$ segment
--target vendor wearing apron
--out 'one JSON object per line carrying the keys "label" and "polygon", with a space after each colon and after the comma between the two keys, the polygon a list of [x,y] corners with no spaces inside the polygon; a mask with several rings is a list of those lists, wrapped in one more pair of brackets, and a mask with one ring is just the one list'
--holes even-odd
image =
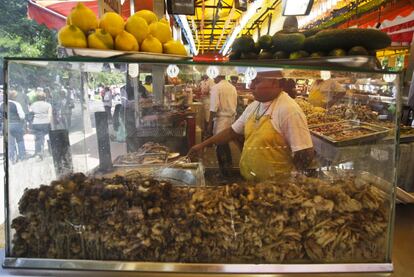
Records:
{"label": "vendor wearing apron", "polygon": [[[235,87],[231,83],[226,80],[224,75],[220,75],[215,80],[217,84],[212,87],[210,93],[210,113],[208,129],[208,135],[215,135],[228,128],[232,125],[235,119],[237,104],[237,92]],[[232,164],[232,159],[230,147],[228,143],[218,144],[216,150],[216,154],[222,176],[228,176],[228,168],[230,168]]]}
{"label": "vendor wearing apron", "polygon": [[340,99],[345,95],[346,91],[338,82],[332,79],[325,80],[317,79],[313,84],[310,90],[308,99],[309,103],[316,107],[319,107],[327,109],[336,103]]}
{"label": "vendor wearing apron", "polygon": [[245,140],[240,161],[240,171],[245,180],[258,181],[288,176],[293,169],[306,169],[312,160],[314,155],[313,146],[305,116],[301,109],[289,95],[281,90],[278,80],[259,73],[257,78],[252,81],[251,88],[256,101],[250,104],[233,125],[190,149],[189,156],[201,151],[205,147],[214,144],[220,145],[243,136]]}

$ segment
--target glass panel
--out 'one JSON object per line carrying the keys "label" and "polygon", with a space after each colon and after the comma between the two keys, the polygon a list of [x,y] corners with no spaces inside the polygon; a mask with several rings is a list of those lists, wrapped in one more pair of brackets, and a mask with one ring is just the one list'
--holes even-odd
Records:
{"label": "glass panel", "polygon": [[[68,61],[44,60],[16,60],[8,62],[7,114],[9,207],[10,257],[212,263],[343,263],[390,262],[391,215],[394,203],[395,166],[400,109],[399,74],[368,70],[287,65],[229,64],[198,64],[190,62],[140,63],[115,60],[75,60]],[[20,106],[26,116],[19,116]]]}

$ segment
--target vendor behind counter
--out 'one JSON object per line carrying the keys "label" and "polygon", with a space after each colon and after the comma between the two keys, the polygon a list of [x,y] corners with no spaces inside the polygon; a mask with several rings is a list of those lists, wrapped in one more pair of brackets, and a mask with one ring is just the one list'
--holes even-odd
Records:
{"label": "vendor behind counter", "polygon": [[340,99],[346,94],[346,90],[343,86],[333,79],[323,80],[318,78],[312,85],[309,95],[308,100],[314,107],[328,108],[335,104]]}

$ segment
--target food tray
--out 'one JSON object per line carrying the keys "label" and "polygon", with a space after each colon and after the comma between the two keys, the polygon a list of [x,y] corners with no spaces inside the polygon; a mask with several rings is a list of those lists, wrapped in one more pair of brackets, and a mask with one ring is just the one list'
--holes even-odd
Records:
{"label": "food tray", "polygon": [[184,60],[188,60],[193,58],[191,56],[187,56],[166,54],[153,53],[145,52],[127,51],[111,50],[106,50],[87,48],[74,48],[58,47],[58,58],[75,57],[73,56],[82,57],[107,58],[117,58],[140,61],[141,60],[159,61]]}
{"label": "food tray", "polygon": [[134,177],[134,175],[149,176],[159,180],[165,180],[176,186],[205,186],[204,169],[202,163],[177,163],[176,162],[169,164],[138,164],[134,165],[128,164],[129,165],[122,164],[114,167],[112,171],[108,172],[94,172],[95,177],[100,177],[111,178],[117,175],[129,177]]}
{"label": "food tray", "polygon": [[[322,124],[310,125],[309,127],[311,134],[322,139],[323,140],[332,144],[335,146],[346,146],[362,144],[378,140],[387,136],[389,132],[389,129],[384,127],[362,122],[350,120],[346,120],[344,121],[324,123]],[[343,129],[337,131],[357,129],[369,132],[368,133],[361,135],[338,140],[333,137],[336,132],[325,134],[315,131],[315,129],[321,127],[339,125],[337,124],[343,125]]]}
{"label": "food tray", "polygon": [[414,140],[414,128],[406,126],[402,127],[400,127],[400,143],[406,143],[413,142]]}
{"label": "food tray", "polygon": [[[125,155],[121,155],[116,158],[113,162],[113,166],[133,166],[131,167],[141,166],[161,164],[166,164],[168,160],[169,153],[145,153],[139,154],[141,153],[136,153],[134,156],[139,159],[154,158],[159,158],[157,159],[164,161],[161,163],[142,163],[138,161],[130,160],[124,160],[122,159],[126,156]],[[134,153],[130,153],[128,154],[132,154]]]}

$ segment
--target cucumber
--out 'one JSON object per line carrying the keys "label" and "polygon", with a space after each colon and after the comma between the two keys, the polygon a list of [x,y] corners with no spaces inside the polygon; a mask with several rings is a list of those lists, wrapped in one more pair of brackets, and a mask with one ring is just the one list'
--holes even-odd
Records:
{"label": "cucumber", "polygon": [[368,51],[363,47],[361,46],[356,46],[352,47],[348,52],[348,55],[369,55]]}
{"label": "cucumber", "polygon": [[288,34],[282,33],[276,33],[273,37],[273,45],[279,50],[290,52],[298,51],[302,49],[304,45],[305,37],[303,34],[299,33],[292,33]]}
{"label": "cucumber", "polygon": [[365,48],[370,50],[375,49],[381,49],[387,47],[391,44],[391,40],[389,36],[385,33],[378,30],[372,29],[336,29],[332,30],[325,30],[321,31],[316,34],[305,39],[305,49],[312,52],[317,51],[330,51],[336,48],[349,49],[355,46],[361,46]]}
{"label": "cucumber", "polygon": [[237,38],[236,38],[232,46],[232,51],[237,52],[249,52],[254,50],[255,46],[254,39],[253,41],[252,37],[245,35],[242,36]]}
{"label": "cucumber", "polygon": [[261,49],[269,49],[273,46],[272,41],[272,36],[268,35],[264,35],[260,37],[258,41],[258,44]]}

